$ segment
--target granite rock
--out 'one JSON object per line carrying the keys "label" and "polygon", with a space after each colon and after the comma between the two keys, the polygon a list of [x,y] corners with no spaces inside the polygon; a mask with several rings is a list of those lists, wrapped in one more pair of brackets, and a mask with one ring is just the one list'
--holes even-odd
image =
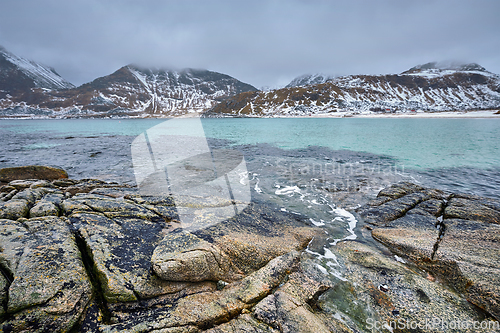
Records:
{"label": "granite rock", "polygon": [[0,264],[2,271],[12,278],[8,283],[8,296],[6,307],[5,320],[0,326],[3,331],[22,332],[27,331],[34,332],[67,331],[76,324],[91,298],[91,286],[87,276],[79,249],[65,219],[54,217],[42,217],[44,218],[22,219],[17,221],[7,220],[0,220]]}
{"label": "granite rock", "polygon": [[23,166],[19,167],[6,168],[0,169],[0,182],[9,182],[15,180],[33,179],[44,180],[52,180],[64,178],[68,178],[68,174],[63,170],[59,168],[44,166]]}
{"label": "granite rock", "polygon": [[[359,213],[370,223],[379,226],[372,230],[373,237],[389,248],[392,252],[413,262],[447,284],[456,291],[464,295],[471,302],[500,321],[500,265],[497,259],[500,254],[500,228],[498,224],[500,213],[500,202],[491,199],[459,194],[448,194],[435,190],[411,187],[403,183],[394,185],[381,193],[399,193],[383,203],[375,201],[361,208]],[[423,198],[419,203],[407,206],[403,212],[400,208],[400,201],[413,202],[416,196]]]}

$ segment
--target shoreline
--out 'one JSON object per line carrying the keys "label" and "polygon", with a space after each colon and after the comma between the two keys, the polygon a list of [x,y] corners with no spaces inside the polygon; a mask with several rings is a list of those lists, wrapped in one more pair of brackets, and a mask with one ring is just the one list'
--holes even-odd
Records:
{"label": "shoreline", "polygon": [[[267,119],[272,118],[461,118],[476,119],[481,118],[500,119],[500,108],[493,110],[465,111],[444,111],[422,112],[380,113],[371,112],[369,113],[362,113],[342,112],[300,115],[253,116],[245,117],[223,116],[225,117],[213,117],[216,118],[263,118]],[[124,119],[160,119],[183,118],[193,118],[199,116],[203,116],[203,113],[196,112],[175,116],[148,116],[142,117],[138,116],[126,117],[71,117],[67,118],[61,117],[31,117],[27,116],[21,117],[0,117],[0,120],[52,120],[75,119],[115,119],[119,120]]]}
{"label": "shoreline", "polygon": [[306,116],[295,116],[275,117],[278,118],[472,118],[470,119],[479,118],[496,118],[500,119],[500,114],[495,114],[499,112],[499,110],[482,110],[478,111],[446,111],[426,112],[404,113],[363,113],[355,114],[347,113],[325,114],[314,114]]}

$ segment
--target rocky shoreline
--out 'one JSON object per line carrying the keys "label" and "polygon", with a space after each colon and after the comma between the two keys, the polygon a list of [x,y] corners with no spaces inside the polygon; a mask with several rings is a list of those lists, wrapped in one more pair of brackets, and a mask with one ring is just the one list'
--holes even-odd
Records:
{"label": "rocky shoreline", "polygon": [[[233,218],[200,230],[189,232],[181,229],[176,217],[176,206],[170,197],[143,197],[133,187],[91,179],[73,180],[58,172],[30,179],[30,174],[18,170],[16,175],[2,178],[0,195],[0,332],[316,332],[356,332],[373,331],[416,332],[410,326],[390,327],[394,323],[437,319],[497,325],[500,318],[500,265],[496,259],[500,253],[500,202],[491,199],[448,193],[408,183],[399,183],[382,190],[377,197],[355,213],[362,223],[360,241],[339,242],[329,255],[335,257],[341,274],[335,278],[326,275],[309,257],[307,251],[323,252],[320,240],[325,234],[307,219],[264,204],[252,204]],[[422,332],[475,332],[474,328],[457,329],[441,326],[418,330]],[[198,203],[201,207],[227,205],[223,200],[215,199]],[[209,221],[212,216],[199,214],[199,221]]]}

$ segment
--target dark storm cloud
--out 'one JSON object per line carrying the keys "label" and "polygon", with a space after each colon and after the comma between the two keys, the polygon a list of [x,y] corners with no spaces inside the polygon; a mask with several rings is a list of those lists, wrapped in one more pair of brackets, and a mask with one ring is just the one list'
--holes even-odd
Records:
{"label": "dark storm cloud", "polygon": [[52,66],[65,78],[77,85],[108,74],[129,63],[145,66],[180,68],[187,67],[204,68],[225,73],[258,87],[284,85],[297,75],[319,72],[330,74],[375,74],[398,73],[420,63],[447,60],[478,63],[495,73],[500,73],[499,52],[500,2],[495,0],[456,1],[360,1],[281,0],[277,1],[208,1],[196,0],[176,1],[154,0],[133,1],[113,0],[104,1],[86,0],[60,1],[20,0],[4,0],[1,5],[0,18],[0,44],[15,54]]}

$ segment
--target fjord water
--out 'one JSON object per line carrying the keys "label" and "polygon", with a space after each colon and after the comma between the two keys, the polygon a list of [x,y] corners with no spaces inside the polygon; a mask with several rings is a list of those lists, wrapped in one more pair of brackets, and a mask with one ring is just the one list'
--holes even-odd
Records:
{"label": "fjord water", "polygon": [[[379,157],[379,161],[391,160],[394,170],[411,176],[414,180],[428,186],[495,197],[500,197],[500,119],[420,119],[312,118],[247,119],[242,118],[202,119],[206,137],[219,139],[235,147],[254,147],[253,152],[260,154],[268,147],[278,148],[297,159],[304,154],[314,155],[320,149],[338,153],[354,152],[372,154]],[[130,144],[136,136],[153,126],[166,120],[160,119],[76,119],[72,120],[0,120],[0,167],[33,164],[47,164],[64,168],[74,178],[97,177],[103,179],[134,183],[130,153]],[[186,126],[179,130],[184,131],[192,119],[185,118]],[[348,163],[364,163],[361,157]],[[315,161],[324,164],[324,156]]]}

